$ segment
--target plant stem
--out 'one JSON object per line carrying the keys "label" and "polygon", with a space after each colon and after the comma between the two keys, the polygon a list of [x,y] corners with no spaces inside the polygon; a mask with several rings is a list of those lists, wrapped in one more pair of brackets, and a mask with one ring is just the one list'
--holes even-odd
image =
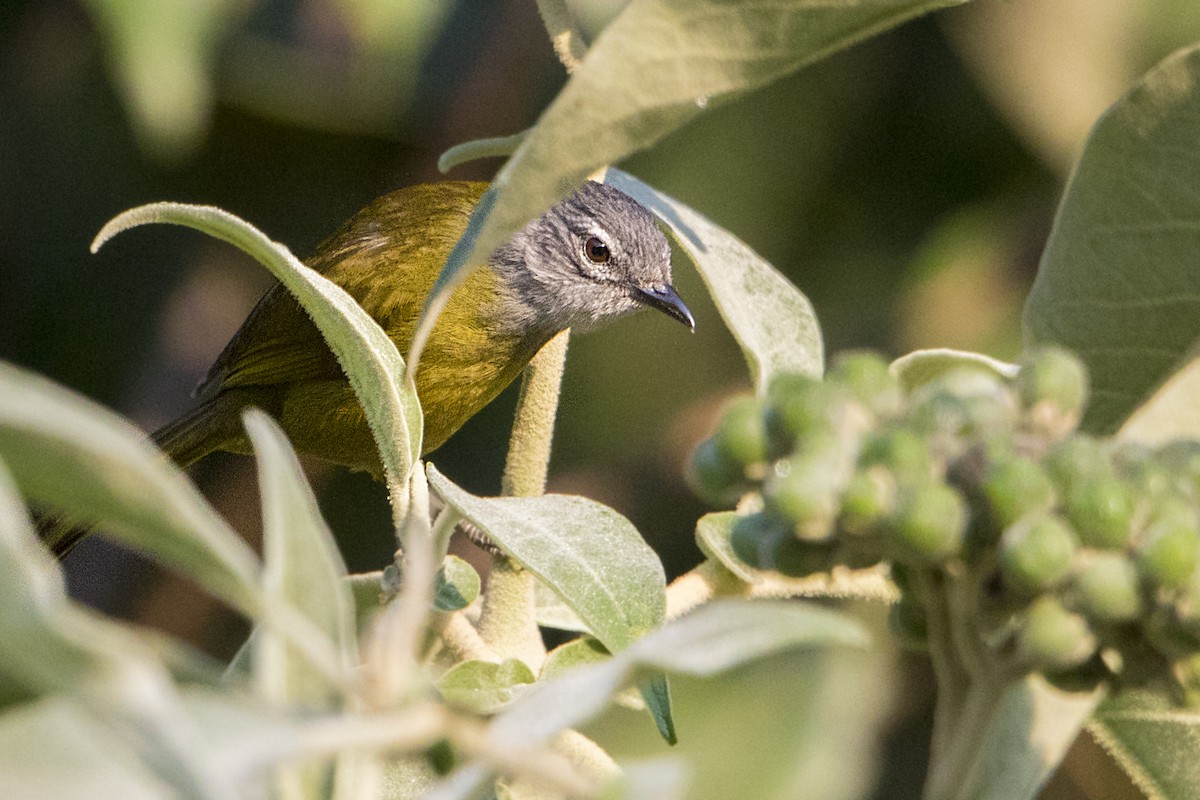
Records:
{"label": "plant stem", "polygon": [[506,463],[502,480],[502,496],[537,496],[544,493],[551,451],[553,432],[569,340],[569,329],[552,338],[531,361],[523,376]]}
{"label": "plant stem", "polygon": [[[523,377],[502,484],[502,495],[507,496],[538,496],[544,492],[550,459],[553,431],[569,339],[569,331],[563,331],[548,342],[531,362]],[[545,659],[546,651],[536,622],[535,579],[533,575],[504,556],[495,556],[488,577],[479,629],[483,641],[501,656],[520,658],[536,671]]]}
{"label": "plant stem", "polygon": [[565,0],[538,0],[537,6],[556,54],[569,74],[577,70],[586,54],[587,48],[567,6]]}
{"label": "plant stem", "polygon": [[[957,800],[971,796],[976,789],[973,774],[978,766],[987,738],[1007,695],[1019,683],[1013,673],[1004,669],[994,669],[985,676],[971,682],[959,700],[954,714],[942,713],[943,698],[940,687],[935,714],[934,742],[941,744],[932,752],[927,780],[923,796],[924,800]],[[945,726],[948,730],[936,730],[940,726]]]}

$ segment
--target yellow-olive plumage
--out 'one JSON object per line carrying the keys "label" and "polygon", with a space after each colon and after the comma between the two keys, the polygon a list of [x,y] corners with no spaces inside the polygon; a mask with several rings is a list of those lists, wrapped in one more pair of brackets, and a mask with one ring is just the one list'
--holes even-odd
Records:
{"label": "yellow-olive plumage", "polygon": [[[646,209],[611,187],[590,183],[525,227],[478,268],[452,294],[428,340],[415,380],[424,418],[424,452],[434,450],[508,386],[543,345],[565,327],[585,328],[650,305],[691,326],[693,319],[670,285],[669,246]],[[279,285],[267,292],[217,360],[199,390],[207,399],[196,409],[153,434],[158,445],[183,467],[214,451],[251,452],[241,419],[243,409],[256,405],[277,419],[298,451],[379,475],[381,465],[367,423],[348,381],[314,324],[290,294]],[[486,183],[448,182],[409,187],[383,196],[360,211],[320,245],[306,263],[346,290],[380,324],[402,353],[407,353],[424,301],[486,187]],[[87,531],[46,525],[42,530],[49,544],[62,555]]]}

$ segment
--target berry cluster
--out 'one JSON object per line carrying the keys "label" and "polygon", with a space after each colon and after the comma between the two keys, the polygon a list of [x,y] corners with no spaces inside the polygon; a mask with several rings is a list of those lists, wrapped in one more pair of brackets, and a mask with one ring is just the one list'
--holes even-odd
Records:
{"label": "berry cluster", "polygon": [[948,371],[906,394],[880,357],[860,352],[841,357],[824,381],[791,375],[777,377],[764,398],[742,397],[727,409],[714,436],[700,445],[693,457],[691,479],[697,491],[716,505],[740,504],[730,541],[737,556],[752,567],[798,577],[842,565],[860,568],[887,561],[902,595],[892,614],[893,626],[907,642],[924,642],[933,596],[951,583],[970,590],[951,599],[984,649],[1021,667],[1061,678],[1140,680],[1165,675],[1170,664],[1186,672],[1200,648],[1200,442],[1179,441],[1157,449],[1097,439],[1075,432],[1087,395],[1087,374],[1076,358],[1063,350],[1047,349],[1029,355],[1014,382],[982,368]]}

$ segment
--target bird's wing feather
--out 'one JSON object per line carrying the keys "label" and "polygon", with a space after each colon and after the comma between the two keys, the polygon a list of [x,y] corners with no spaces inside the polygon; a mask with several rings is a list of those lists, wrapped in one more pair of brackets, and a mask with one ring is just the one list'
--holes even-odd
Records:
{"label": "bird's wing feather", "polygon": [[[307,263],[349,292],[384,327],[403,352],[411,341],[412,325],[427,293],[487,185],[482,183],[446,182],[408,187],[381,197],[358,213],[321,244]],[[342,371],[313,322],[288,292],[277,284],[263,297],[209,371],[197,392],[244,386],[259,386],[342,378]],[[418,270],[409,280],[380,280],[380,270]]]}

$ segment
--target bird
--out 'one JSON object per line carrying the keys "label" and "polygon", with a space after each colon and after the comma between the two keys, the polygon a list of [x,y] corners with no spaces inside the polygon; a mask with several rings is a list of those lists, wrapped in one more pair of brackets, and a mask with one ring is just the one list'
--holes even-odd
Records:
{"label": "bird", "polygon": [[[672,285],[670,245],[649,211],[625,193],[605,184],[590,181],[523,227],[479,265],[451,295],[429,337],[414,381],[424,417],[423,457],[436,449],[514,380],[542,346],[563,330],[586,331],[644,308],[655,309],[695,330],[695,319]],[[277,283],[265,293],[196,388],[201,404],[153,433],[152,440],[182,469],[213,452],[253,453],[241,420],[244,409],[257,406],[277,420],[298,452],[381,477],[382,464],[362,409],[342,369],[309,316],[287,290]],[[449,181],[414,185],[386,194],[364,207],[316,247],[306,264],[347,291],[389,336],[401,353],[407,352],[429,292],[489,184],[481,182]],[[50,522],[42,526],[43,538],[60,558],[70,551],[89,529]]]}

